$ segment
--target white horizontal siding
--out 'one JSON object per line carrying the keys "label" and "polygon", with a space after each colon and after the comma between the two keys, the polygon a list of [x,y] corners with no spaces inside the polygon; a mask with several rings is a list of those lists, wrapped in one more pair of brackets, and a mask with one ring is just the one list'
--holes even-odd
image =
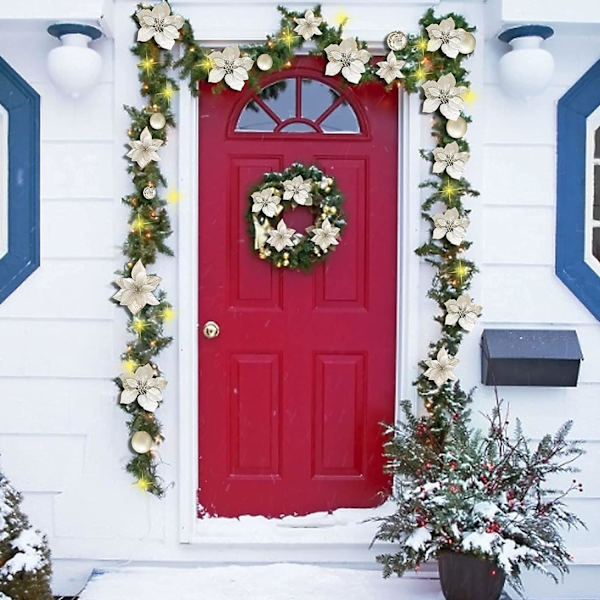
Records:
{"label": "white horizontal siding", "polygon": [[88,198],[113,198],[114,163],[113,158],[114,147],[111,141],[42,141],[41,180],[41,194],[43,199]]}
{"label": "white horizontal siding", "polygon": [[[94,199],[66,198],[68,199],[46,199],[42,202],[41,211],[41,236],[42,254],[47,260],[54,259],[75,259],[79,260],[96,259],[112,259],[112,265],[120,253],[120,246],[111,234],[113,229],[113,198]],[[94,267],[95,275],[102,277],[99,267]],[[65,228],[65,221],[73,226]]]}
{"label": "white horizontal siding", "polygon": [[[539,145],[532,144],[528,137],[521,136],[518,140],[518,145],[507,143],[495,143],[496,137],[485,137],[486,141],[482,149],[483,167],[483,175],[481,203],[485,206],[496,206],[504,207],[513,205],[526,206],[555,206],[556,177],[555,168],[556,162],[554,141]],[[504,122],[500,120],[496,122],[499,131],[505,127]],[[481,101],[487,102],[487,97]]]}

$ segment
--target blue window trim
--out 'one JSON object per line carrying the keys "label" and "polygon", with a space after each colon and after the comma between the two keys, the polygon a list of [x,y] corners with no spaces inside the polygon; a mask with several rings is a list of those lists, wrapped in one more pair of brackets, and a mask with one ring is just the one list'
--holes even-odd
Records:
{"label": "blue window trim", "polygon": [[9,123],[8,144],[8,251],[0,260],[0,302],[4,301],[27,277],[39,267],[40,259],[40,101],[38,93],[6,62],[0,57],[0,102],[7,111]]}
{"label": "blue window trim", "polygon": [[557,145],[557,197],[556,230],[556,274],[596,318],[600,320],[600,276],[585,262],[586,226],[586,195],[585,191],[586,173],[586,131],[587,117],[600,106],[600,61],[598,61],[578,80],[558,102]]}

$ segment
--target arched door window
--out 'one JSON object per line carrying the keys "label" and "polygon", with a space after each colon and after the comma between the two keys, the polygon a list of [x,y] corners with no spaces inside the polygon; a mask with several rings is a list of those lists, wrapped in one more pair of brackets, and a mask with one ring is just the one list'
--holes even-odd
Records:
{"label": "arched door window", "polygon": [[361,134],[361,128],[357,114],[347,99],[334,88],[319,80],[301,76],[282,79],[266,86],[246,103],[240,114],[235,127],[235,132],[311,133],[334,134]]}

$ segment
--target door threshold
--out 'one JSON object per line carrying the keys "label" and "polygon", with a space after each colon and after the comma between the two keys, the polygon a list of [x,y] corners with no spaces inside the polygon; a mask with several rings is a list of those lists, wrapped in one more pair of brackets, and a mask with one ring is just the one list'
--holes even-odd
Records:
{"label": "door threshold", "polygon": [[302,516],[283,516],[279,518],[246,515],[234,518],[218,517],[207,517],[196,520],[193,543],[208,544],[262,544],[288,546],[293,545],[349,545],[370,546],[373,540],[379,525],[377,519],[393,513],[395,509],[395,502],[388,501],[376,508],[343,508],[330,512],[318,512]]}

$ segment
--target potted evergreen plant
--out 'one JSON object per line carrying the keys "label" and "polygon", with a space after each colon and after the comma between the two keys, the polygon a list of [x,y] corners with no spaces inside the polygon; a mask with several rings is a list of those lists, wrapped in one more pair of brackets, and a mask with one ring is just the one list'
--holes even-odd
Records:
{"label": "potted evergreen plant", "polygon": [[535,446],[524,436],[519,420],[512,431],[501,402],[497,401],[486,435],[470,426],[469,411],[457,413],[441,432],[425,417],[416,419],[408,402],[403,405],[404,421],[388,431],[393,435],[386,445],[389,471],[395,476],[394,498],[398,507],[393,514],[382,519],[375,539],[399,544],[396,553],[378,555],[385,577],[418,568],[426,560],[437,558],[442,589],[446,600],[497,600],[501,595],[505,579],[521,594],[522,588],[520,576],[523,568],[541,571],[558,581],[557,574],[567,573],[570,556],[563,543],[561,529],[584,525],[566,506],[563,500],[569,493],[582,489],[581,484],[569,476],[570,483],[560,489],[549,488],[556,475],[575,471],[572,462],[584,452],[577,443],[567,439],[572,423],[567,421],[553,436],[547,435]]}

